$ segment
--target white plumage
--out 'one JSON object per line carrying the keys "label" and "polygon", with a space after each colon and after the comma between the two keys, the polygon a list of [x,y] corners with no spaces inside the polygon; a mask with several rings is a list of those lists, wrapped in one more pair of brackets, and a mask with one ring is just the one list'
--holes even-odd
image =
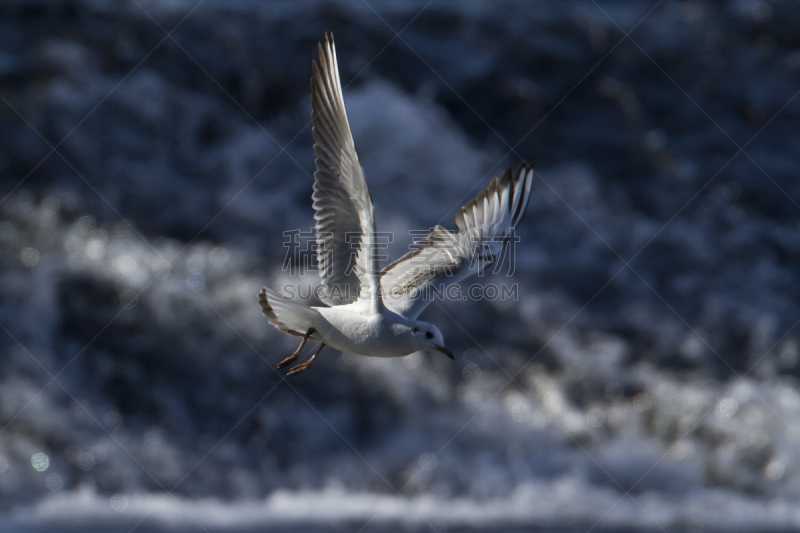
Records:
{"label": "white plumage", "polygon": [[453,358],[436,326],[415,319],[430,302],[424,295],[427,288],[442,288],[462,280],[494,263],[524,214],[530,195],[533,173],[532,168],[523,162],[513,174],[510,168],[459,211],[454,220],[459,233],[452,233],[437,225],[427,237],[416,242],[417,248],[381,270],[377,253],[374,208],[348,122],[339,78],[335,46],[326,36],[325,44],[319,46],[320,64],[313,63],[313,76],[311,80],[314,147],[317,167],[312,198],[315,211],[318,265],[326,291],[325,307],[310,307],[285,299],[265,287],[259,294],[260,306],[272,325],[283,331],[303,338],[299,348],[279,364],[278,369],[295,361],[308,340],[320,341],[320,346],[309,360],[293,367],[288,376],[308,369],[325,344],[344,351],[370,356],[395,357],[429,349],[437,350]]}

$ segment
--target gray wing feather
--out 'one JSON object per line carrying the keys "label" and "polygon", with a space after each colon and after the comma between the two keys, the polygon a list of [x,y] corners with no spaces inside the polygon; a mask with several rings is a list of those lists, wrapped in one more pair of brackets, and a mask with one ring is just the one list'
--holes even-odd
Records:
{"label": "gray wing feather", "polygon": [[530,197],[534,169],[529,165],[523,162],[513,174],[509,167],[500,179],[495,178],[487,188],[461,208],[453,219],[459,233],[453,233],[438,225],[424,238],[416,242],[417,248],[383,269],[380,281],[385,305],[391,310],[408,318],[416,318],[431,301],[426,292],[430,287],[442,292],[447,286],[461,281],[472,275],[481,273],[498,259],[504,245],[522,219]]}
{"label": "gray wing feather", "polygon": [[339,77],[335,46],[326,36],[325,45],[319,44],[320,65],[313,61],[313,75],[311,79],[313,131],[316,168],[312,198],[315,211],[318,265],[327,296],[327,303],[332,305],[350,303],[359,299],[369,300],[374,308],[378,296],[377,285],[378,262],[374,247],[375,224],[372,197],[365,179],[348,122]]}

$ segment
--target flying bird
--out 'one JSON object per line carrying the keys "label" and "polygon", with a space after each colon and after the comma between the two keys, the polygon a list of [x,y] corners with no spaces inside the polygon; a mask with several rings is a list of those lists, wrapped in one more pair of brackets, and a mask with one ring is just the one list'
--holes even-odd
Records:
{"label": "flying bird", "polygon": [[292,367],[287,375],[293,375],[308,369],[326,345],[344,352],[377,357],[398,357],[425,350],[436,350],[455,360],[453,353],[445,347],[442,335],[437,326],[416,319],[430,301],[423,296],[428,289],[443,289],[485,269],[497,260],[504,244],[512,235],[523,216],[529,200],[533,176],[533,167],[523,162],[514,172],[510,168],[456,213],[454,220],[458,233],[453,233],[438,225],[424,238],[415,242],[416,248],[382,269],[379,263],[373,202],[350,130],[339,77],[335,46],[326,33],[324,46],[319,44],[319,65],[312,60],[313,75],[311,80],[313,133],[316,169],[312,194],[319,270],[325,292],[324,306],[309,306],[284,298],[266,287],[259,292],[259,302],[262,312],[276,329],[303,338],[297,350],[276,366],[282,368],[296,361],[308,340],[321,343],[309,359]]}

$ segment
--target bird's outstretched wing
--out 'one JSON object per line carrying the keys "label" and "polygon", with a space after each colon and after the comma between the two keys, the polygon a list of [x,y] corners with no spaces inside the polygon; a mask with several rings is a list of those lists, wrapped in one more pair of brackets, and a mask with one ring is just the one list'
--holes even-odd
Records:
{"label": "bird's outstretched wing", "polygon": [[483,273],[486,267],[496,262],[505,244],[521,220],[529,200],[534,171],[530,165],[522,163],[513,174],[510,167],[506,170],[501,179],[495,178],[490,186],[465,205],[455,216],[454,221],[459,233],[453,233],[438,225],[424,238],[415,243],[418,247],[383,269],[380,280],[383,300],[387,308],[408,318],[415,319],[430,302],[432,292],[440,294],[451,284],[458,282],[474,274]]}
{"label": "bird's outstretched wing", "polygon": [[312,199],[315,211],[317,255],[322,282],[326,289],[327,303],[332,305],[364,300],[372,311],[377,309],[379,294],[378,286],[379,265],[375,247],[375,230],[373,202],[358,156],[347,118],[340,82],[334,42],[326,36],[325,45],[319,44],[320,65],[313,61],[313,75],[311,79],[314,150],[316,155],[316,168]]}

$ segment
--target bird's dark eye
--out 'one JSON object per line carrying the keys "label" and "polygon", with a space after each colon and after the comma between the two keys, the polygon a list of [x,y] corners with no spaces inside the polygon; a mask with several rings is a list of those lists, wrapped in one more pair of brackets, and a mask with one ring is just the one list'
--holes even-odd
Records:
{"label": "bird's dark eye", "polygon": [[416,327],[413,329],[413,333],[415,334],[419,333],[419,329],[420,328]]}
{"label": "bird's dark eye", "polygon": [[428,339],[432,339],[434,338],[434,334],[430,331],[427,331],[426,334],[426,338]]}

